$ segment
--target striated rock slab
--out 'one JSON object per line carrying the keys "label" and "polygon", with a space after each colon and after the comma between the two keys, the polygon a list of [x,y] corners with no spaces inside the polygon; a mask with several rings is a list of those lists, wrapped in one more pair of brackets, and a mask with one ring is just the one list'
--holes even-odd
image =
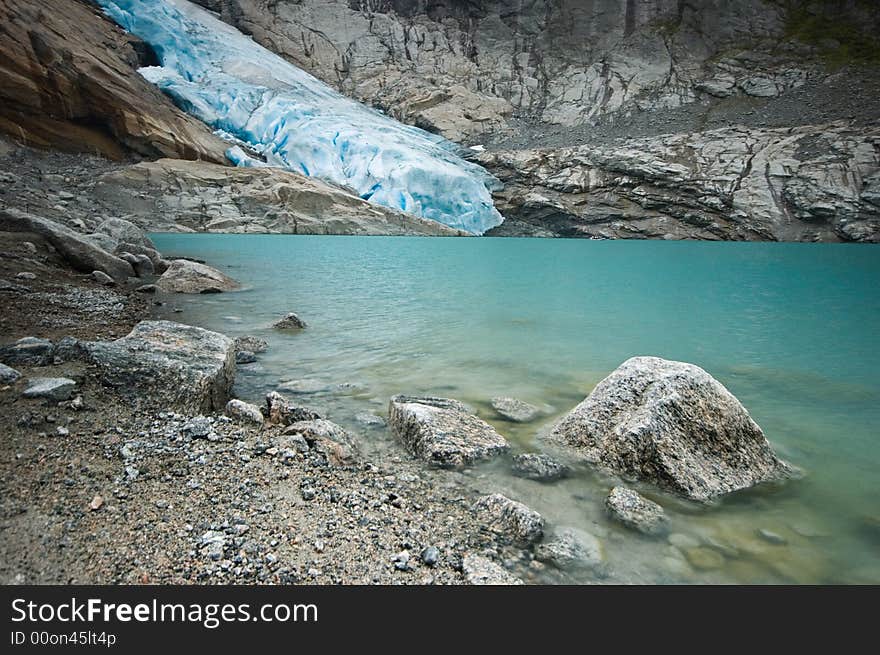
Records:
{"label": "striated rock slab", "polygon": [[90,273],[96,270],[101,271],[118,281],[122,281],[135,274],[131,264],[97,246],[86,237],[66,227],[48,219],[30,215],[15,209],[0,210],[0,230],[14,232],[26,232],[38,234],[46,239],[75,270]]}
{"label": "striated rock slab", "polygon": [[153,162],[144,162],[104,174],[93,188],[97,198],[125,213],[129,219],[150,230],[180,231],[181,227],[196,231],[254,233],[392,235],[438,235],[453,236],[465,234],[442,224],[372,204],[347,191],[291,171],[268,167],[236,168],[208,163],[173,159],[163,159]]}
{"label": "striated rock slab", "polygon": [[158,288],[167,292],[197,294],[195,293],[216,293],[238,289],[240,285],[234,280],[217,269],[200,263],[187,260],[173,260],[157,282]]}
{"label": "striated rock slab", "polygon": [[459,468],[498,456],[508,451],[510,447],[507,441],[487,423],[476,417],[466,405],[455,400],[430,397],[413,397],[400,395],[392,398],[389,404],[388,423],[411,454],[439,467],[450,468]]}
{"label": "striated rock slab", "polygon": [[784,479],[795,471],[776,456],[762,431],[735,397],[723,385],[695,365],[652,357],[633,357],[600,382],[585,400],[556,424],[546,439],[578,459],[615,473],[654,483],[690,499],[704,501],[766,481]]}
{"label": "striated rock slab", "polygon": [[496,493],[483,497],[476,501],[472,508],[475,513],[491,531],[520,545],[526,546],[541,540],[544,532],[544,520],[541,515],[523,504]]}
{"label": "striated rock slab", "polygon": [[79,342],[88,360],[96,365],[102,382],[132,395],[138,404],[175,409],[179,411],[205,413],[224,410],[234,380],[235,366],[233,341],[224,335],[200,328],[167,321],[142,321],[125,337],[110,342]]}
{"label": "striated rock slab", "polygon": [[478,160],[505,183],[505,189],[496,195],[496,205],[507,220],[490,235],[545,234],[570,237],[879,242],[880,238],[880,208],[875,191],[880,188],[880,126],[858,127],[839,122],[782,129],[752,129],[740,127],[629,139],[613,144],[558,149],[485,152]]}
{"label": "striated rock slab", "polygon": [[132,152],[147,157],[179,157],[224,163],[226,145],[197,120],[186,115],[136,71],[139,66],[152,64],[149,48],[111,23],[94,6],[83,0],[3,0],[0,12],[0,131],[32,146],[78,152],[100,153],[118,160]]}

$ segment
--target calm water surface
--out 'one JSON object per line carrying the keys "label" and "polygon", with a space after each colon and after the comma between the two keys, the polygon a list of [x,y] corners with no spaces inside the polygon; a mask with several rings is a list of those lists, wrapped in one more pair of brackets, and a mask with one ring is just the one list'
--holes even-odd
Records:
{"label": "calm water surface", "polygon": [[[614,480],[588,471],[558,484],[546,485],[512,478],[499,467],[485,467],[470,474],[480,487],[506,493],[540,510],[551,526],[576,526],[601,538],[608,564],[601,579],[595,572],[545,575],[551,581],[672,582],[880,582],[880,350],[880,248],[854,245],[611,241],[160,234],[152,236],[163,253],[201,258],[243,282],[243,291],[217,295],[172,297],[160,314],[236,335],[253,334],[269,339],[270,348],[256,365],[240,367],[236,392],[243,398],[259,399],[270,389],[309,391],[299,399],[355,431],[375,458],[396,447],[387,429],[364,429],[354,418],[359,411],[385,415],[388,398],[397,393],[428,393],[456,398],[472,404],[522,451],[538,449],[535,436],[581,400],[595,384],[629,356],[653,355],[696,363],[718,378],[744,403],[780,454],[807,472],[802,481],[734,496],[712,507],[694,507],[648,487],[640,489],[666,506],[675,534],[671,541],[642,539],[606,521],[601,502]],[[508,394],[548,408],[546,418],[525,427],[494,418],[488,399]],[[299,334],[278,334],[269,325],[286,311],[296,311],[310,326]],[[786,544],[771,544],[756,534],[760,528],[782,535]]]}

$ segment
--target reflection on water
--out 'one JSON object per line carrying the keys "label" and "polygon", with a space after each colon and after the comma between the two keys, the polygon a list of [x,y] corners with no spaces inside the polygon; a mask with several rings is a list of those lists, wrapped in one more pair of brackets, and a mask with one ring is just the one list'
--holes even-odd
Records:
{"label": "reflection on water", "polygon": [[[425,393],[454,397],[472,405],[520,450],[536,449],[536,435],[577,404],[600,379],[631,355],[653,355],[697,363],[718,378],[745,404],[781,455],[807,472],[804,480],[736,495],[709,507],[697,507],[647,487],[640,489],[666,507],[673,528],[668,539],[649,540],[607,522],[602,501],[614,479],[590,470],[549,486],[512,477],[498,464],[467,473],[478,486],[522,500],[543,514],[552,527],[576,526],[600,537],[608,565],[599,572],[578,573],[539,572],[539,579],[559,581],[770,583],[880,582],[880,514],[877,473],[880,462],[880,354],[880,250],[870,246],[672,242],[322,237],[250,235],[155,235],[162,252],[203,258],[244,282],[244,291],[219,295],[172,298],[162,315],[236,335],[252,334],[268,339],[271,348],[255,364],[240,367],[236,393],[252,400],[283,384],[307,403],[359,434],[374,458],[396,446],[385,428],[366,427],[354,419],[361,412],[384,415],[390,395]],[[536,423],[521,426],[495,418],[487,400],[496,395],[513,396],[554,410]],[[298,335],[273,332],[270,323],[288,311],[296,311],[310,326]]]}

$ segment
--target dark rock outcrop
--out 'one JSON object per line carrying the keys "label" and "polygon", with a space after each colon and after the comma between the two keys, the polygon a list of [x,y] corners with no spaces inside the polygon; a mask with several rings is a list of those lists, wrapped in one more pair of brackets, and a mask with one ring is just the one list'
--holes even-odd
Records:
{"label": "dark rock outcrop", "polygon": [[695,365],[652,357],[636,357],[628,360],[598,384],[587,398],[554,426],[545,439],[577,459],[615,473],[654,483],[692,500],[703,501],[767,481],[783,479],[793,474],[793,469],[775,455],[762,431],[735,397],[723,386],[702,369]]}

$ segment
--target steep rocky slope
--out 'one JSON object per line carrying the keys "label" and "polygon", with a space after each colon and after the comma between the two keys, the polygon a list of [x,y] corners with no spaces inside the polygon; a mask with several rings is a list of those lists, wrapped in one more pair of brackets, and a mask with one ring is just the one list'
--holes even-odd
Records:
{"label": "steep rocky slope", "polygon": [[201,123],[185,114],[135,71],[138,66],[150,63],[151,51],[140,41],[117,28],[85,0],[4,0],[0,9],[0,130],[25,144],[69,151],[99,153],[117,160],[131,154],[151,158],[166,156],[225,162],[224,151],[226,146]]}
{"label": "steep rocky slope", "polygon": [[576,125],[595,122],[603,116],[681,106],[699,100],[734,96],[773,97],[804,84],[811,77],[824,75],[821,65],[829,51],[839,54],[842,48],[833,37],[848,38],[846,57],[857,58],[872,54],[869,34],[878,23],[878,12],[859,0],[820,3],[801,0],[700,0],[688,3],[682,0],[590,0],[250,0],[196,0],[261,43],[357,99],[386,109],[397,118],[437,131],[455,140],[477,140],[506,127],[514,114],[541,123]]}

